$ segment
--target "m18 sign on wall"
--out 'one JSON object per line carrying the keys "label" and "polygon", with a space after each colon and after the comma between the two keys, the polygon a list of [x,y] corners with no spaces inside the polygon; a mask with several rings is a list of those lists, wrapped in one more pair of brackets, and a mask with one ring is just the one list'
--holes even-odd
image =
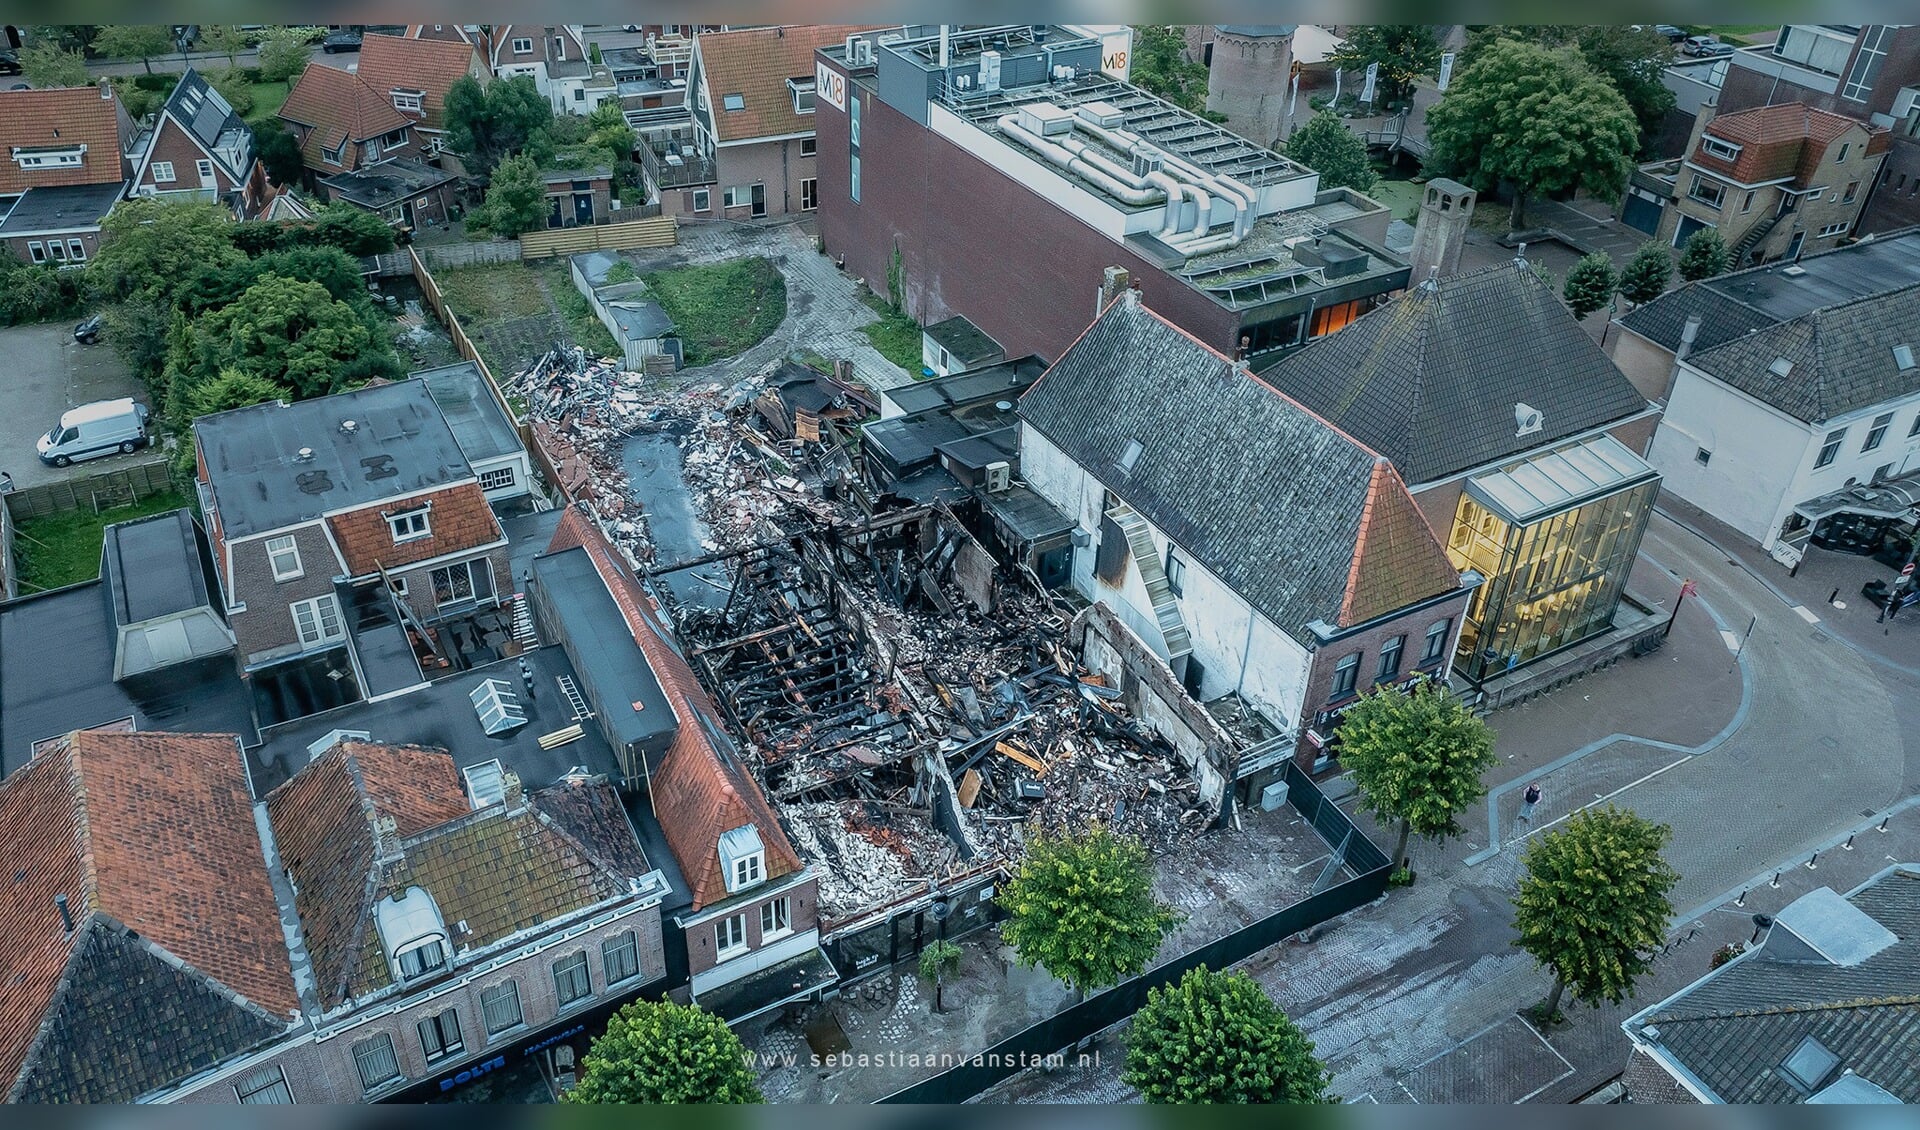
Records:
{"label": "m18 sign on wall", "polygon": [[816,98],[827,103],[844,113],[846,109],[847,80],[844,75],[830,68],[823,62],[816,60]]}

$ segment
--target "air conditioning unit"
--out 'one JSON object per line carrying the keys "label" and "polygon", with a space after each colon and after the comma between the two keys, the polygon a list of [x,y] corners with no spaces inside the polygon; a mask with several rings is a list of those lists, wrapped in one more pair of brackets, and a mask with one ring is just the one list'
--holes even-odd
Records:
{"label": "air conditioning unit", "polygon": [[971,88],[973,84],[972,76],[963,74],[956,77],[955,82],[957,89],[962,90],[967,90]]}
{"label": "air conditioning unit", "polygon": [[1143,176],[1160,171],[1163,166],[1162,159],[1157,155],[1135,151],[1132,155],[1132,168],[1135,176]]}
{"label": "air conditioning unit", "polygon": [[1002,493],[1011,488],[1011,467],[1008,461],[996,461],[986,465],[986,487],[989,493]]}
{"label": "air conditioning unit", "polygon": [[988,50],[981,53],[979,67],[980,88],[991,91],[1000,89],[1002,57],[998,51]]}
{"label": "air conditioning unit", "polygon": [[1263,811],[1274,811],[1284,806],[1287,802],[1290,789],[1288,784],[1284,781],[1278,781],[1265,787],[1262,791],[1260,801],[1260,806]]}

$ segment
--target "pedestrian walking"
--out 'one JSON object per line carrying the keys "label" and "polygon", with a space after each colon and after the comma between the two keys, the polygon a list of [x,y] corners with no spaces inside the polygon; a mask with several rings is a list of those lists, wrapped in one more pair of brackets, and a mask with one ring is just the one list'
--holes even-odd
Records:
{"label": "pedestrian walking", "polygon": [[1541,798],[1541,790],[1537,783],[1528,786],[1523,794],[1523,807],[1517,819],[1531,826],[1532,815]]}

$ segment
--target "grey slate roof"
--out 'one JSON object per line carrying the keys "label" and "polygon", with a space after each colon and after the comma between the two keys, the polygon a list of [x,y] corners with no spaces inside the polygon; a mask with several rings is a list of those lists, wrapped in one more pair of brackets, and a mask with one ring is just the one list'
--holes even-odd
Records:
{"label": "grey slate roof", "polygon": [[1810,1035],[1840,1058],[1832,1074],[1849,1069],[1909,1104],[1920,1102],[1920,868],[1909,863],[1888,870],[1846,899],[1896,935],[1899,941],[1852,966],[1783,958],[1803,955],[1802,950],[1773,948],[1781,927],[1761,947],[1628,1021],[1630,1032],[1651,1024],[1658,1033],[1648,1039],[1726,1103],[1795,1103],[1807,1096],[1783,1077],[1779,1066]]}
{"label": "grey slate roof", "polygon": [[[207,468],[224,536],[229,539],[285,528],[330,513],[470,478],[472,469],[424,382],[402,381],[295,403],[270,402],[199,418],[192,425]],[[304,448],[312,449],[312,458],[302,461],[298,454]],[[351,432],[342,429],[348,419],[356,425]],[[389,466],[394,473],[370,478]]]}
{"label": "grey slate roof", "polygon": [[1620,324],[1671,351],[1677,350],[1686,319],[1696,313],[1703,321],[1692,352],[1712,349],[1749,332],[1798,317],[1819,308],[1899,288],[1920,285],[1920,226],[1788,262],[1777,262],[1683,285],[1622,316]]}
{"label": "grey slate roof", "polygon": [[[1452,590],[1459,581],[1406,492],[1377,455],[1142,306],[1131,290],[1118,299],[1018,403],[1022,418],[1281,629],[1306,643],[1308,623],[1351,624],[1384,610]],[[1118,463],[1133,440],[1144,448],[1128,472]],[[1355,618],[1342,615],[1364,589],[1367,613]]]}
{"label": "grey slate roof", "polygon": [[[1800,420],[1819,423],[1920,391],[1920,367],[1901,371],[1892,350],[1903,343],[1920,354],[1920,285],[1820,309],[1688,357],[1686,363]],[[1784,378],[1770,368],[1782,357],[1793,364]]]}
{"label": "grey slate roof", "polygon": [[[1648,404],[1567,311],[1551,288],[1530,270],[1509,263],[1415,287],[1335,333],[1314,342],[1261,374],[1263,379],[1391,460],[1409,484],[1425,483],[1555,442],[1643,412]],[[1516,404],[1525,404],[1542,413],[1542,431],[1517,436]]]}

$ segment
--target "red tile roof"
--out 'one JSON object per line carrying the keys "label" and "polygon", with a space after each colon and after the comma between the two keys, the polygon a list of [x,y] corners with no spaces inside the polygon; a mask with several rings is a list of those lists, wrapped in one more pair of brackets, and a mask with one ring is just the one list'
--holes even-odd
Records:
{"label": "red tile roof", "polygon": [[364,36],[357,73],[361,81],[390,102],[393,90],[423,91],[422,114],[399,113],[431,129],[445,129],[444,99],[451,86],[479,63],[475,48],[465,42],[428,38],[403,38],[385,35]]}
{"label": "red tile roof", "polygon": [[[425,496],[381,503],[327,518],[328,523],[352,576],[368,576],[382,567],[389,569],[495,543],[505,536],[477,481],[462,483]],[[430,501],[428,537],[396,544],[384,514],[409,512]]]}
{"label": "red tile roof", "polygon": [[1379,456],[1375,464],[1357,533],[1339,624],[1346,628],[1391,613],[1432,595],[1459,587],[1459,577],[1425,518],[1388,459]]}
{"label": "red tile roof", "polygon": [[[788,79],[812,81],[815,75],[814,50],[836,44],[852,34],[870,29],[876,25],[806,25],[701,33],[694,41],[719,141],[724,142],[813,131],[814,115],[795,113]],[[724,99],[729,94],[742,95],[744,110],[726,111]]]}
{"label": "red tile roof", "polygon": [[[34,186],[60,186],[122,182],[124,178],[119,101],[94,86],[0,91],[0,193],[17,193]],[[88,146],[80,167],[27,171],[11,158],[12,148],[74,145]]]}
{"label": "red tile roof", "polygon": [[307,167],[322,170],[357,168],[358,146],[344,155],[340,165],[327,164],[320,155],[323,149],[334,149],[345,139],[356,143],[380,137],[414,122],[394,108],[389,95],[376,90],[357,74],[318,63],[309,63],[294,85],[278,113],[280,119],[312,128],[302,149]]}
{"label": "red tile roof", "polygon": [[267,796],[266,803],[280,858],[297,886],[295,901],[323,1009],[332,1008],[351,996],[370,919],[375,861],[374,821],[381,816],[394,819],[397,837],[406,838],[465,815],[471,808],[451,757],[443,751],[345,741],[320,756]]}
{"label": "red tile roof", "polygon": [[719,728],[721,714],[666,631],[655,604],[619,560],[610,542],[586,512],[575,504],[563,515],[548,552],[585,547],[667,696],[680,728],[651,784],[653,807],[663,832],[689,886],[695,911],[728,898],[717,845],[723,833],[750,824],[757,829],[766,853],[768,880],[800,871],[803,866],[757,783],[741,764],[735,752],[717,748],[707,727]]}
{"label": "red tile roof", "polygon": [[1792,178],[1797,187],[1807,187],[1830,147],[1857,127],[1868,139],[1862,155],[1872,155],[1886,149],[1888,131],[1833,112],[1793,102],[1788,102],[1714,117],[1705,128],[1705,135],[1742,147],[1733,161],[1710,155],[1701,143],[1690,157],[1698,165],[1747,185]]}
{"label": "red tile roof", "polygon": [[[76,940],[86,936],[89,916],[106,915],[163,949],[203,976],[283,1017],[299,1008],[276,899],[255,825],[239,742],[231,735],[77,731],[0,784],[0,860],[13,877],[0,901],[0,1078],[10,1085],[20,1070],[43,1018],[60,994]],[[65,895],[77,929],[68,935],[56,909],[55,895]]]}

